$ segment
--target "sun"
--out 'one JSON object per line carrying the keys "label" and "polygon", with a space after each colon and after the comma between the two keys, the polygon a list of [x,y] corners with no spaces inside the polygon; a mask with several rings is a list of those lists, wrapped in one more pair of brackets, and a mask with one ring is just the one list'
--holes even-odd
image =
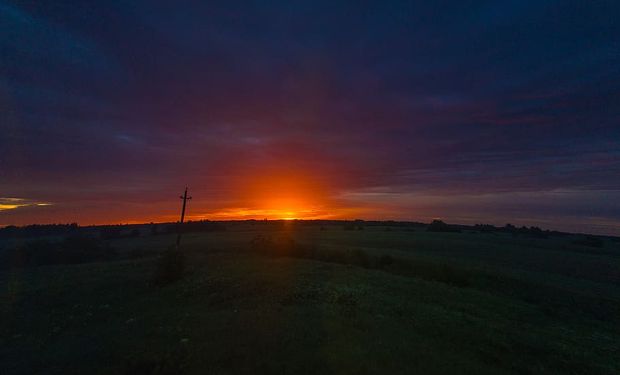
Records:
{"label": "sun", "polygon": [[284,212],[285,216],[281,217],[281,220],[296,220],[297,218],[295,214],[295,212]]}
{"label": "sun", "polygon": [[308,171],[303,171],[298,168],[283,168],[271,167],[245,174],[240,174],[231,192],[235,196],[230,205],[208,214],[209,219],[232,220],[262,219],[273,220],[313,220],[334,217],[331,194],[319,174],[313,174]]}

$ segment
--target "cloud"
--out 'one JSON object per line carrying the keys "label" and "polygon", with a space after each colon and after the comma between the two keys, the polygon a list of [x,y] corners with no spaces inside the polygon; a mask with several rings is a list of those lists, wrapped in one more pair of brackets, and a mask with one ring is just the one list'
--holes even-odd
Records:
{"label": "cloud", "polygon": [[7,54],[5,62],[16,64],[23,63],[29,60],[44,61],[48,66],[56,62],[70,65],[74,68],[78,68],[89,71],[97,69],[104,72],[115,68],[108,56],[101,52],[93,42],[84,37],[70,32],[61,26],[32,15],[20,8],[0,1],[0,43],[0,50]]}
{"label": "cloud", "polygon": [[54,203],[46,202],[39,202],[28,199],[23,198],[5,197],[0,197],[0,211],[5,211],[18,209],[26,207],[37,207],[50,206]]}
{"label": "cloud", "polygon": [[[414,218],[421,208],[435,216],[482,217],[490,210],[499,221],[504,205],[518,195],[523,208],[518,216],[536,219],[539,205],[546,199],[560,202],[549,192],[578,191],[574,198],[560,200],[568,209],[553,211],[561,222],[578,215],[616,220],[602,199],[589,200],[598,216],[583,211],[578,197],[599,196],[620,186],[620,105],[619,56],[613,49],[618,5],[607,2],[511,2],[482,4],[415,2],[365,5],[353,8],[346,2],[324,2],[239,5],[213,2],[187,7],[148,1],[131,3],[64,3],[18,7],[0,1],[3,57],[0,64],[6,76],[0,87],[1,103],[0,171],[2,195],[34,197],[57,204],[45,210],[50,216],[36,216],[25,210],[12,210],[15,222],[46,220],[105,222],[175,216],[177,190],[190,185],[197,215],[228,215],[232,212],[269,210],[252,201],[244,187],[260,176],[301,176],[321,183],[320,199],[320,213],[371,217]],[[480,207],[460,203],[474,197],[504,197],[479,199]]]}

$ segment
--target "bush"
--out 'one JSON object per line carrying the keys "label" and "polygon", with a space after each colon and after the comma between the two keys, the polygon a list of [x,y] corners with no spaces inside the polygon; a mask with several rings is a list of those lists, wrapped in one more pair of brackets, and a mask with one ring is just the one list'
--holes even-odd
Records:
{"label": "bush", "polygon": [[169,247],[160,257],[158,261],[156,270],[154,275],[153,282],[156,286],[164,286],[181,279],[184,275],[186,262],[184,253],[174,247]]}

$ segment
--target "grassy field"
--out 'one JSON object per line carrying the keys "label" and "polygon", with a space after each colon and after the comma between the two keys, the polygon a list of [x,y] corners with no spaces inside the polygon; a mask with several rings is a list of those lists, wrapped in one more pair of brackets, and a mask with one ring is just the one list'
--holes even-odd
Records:
{"label": "grassy field", "polygon": [[[340,226],[304,226],[291,222],[275,225],[256,223],[227,224],[227,232],[189,233],[182,238],[187,267],[183,279],[162,287],[151,285],[160,254],[175,241],[174,234],[110,240],[108,244],[120,254],[114,261],[18,268],[0,271],[0,366],[2,374],[475,374],[620,374],[620,243],[608,238],[600,249],[572,243],[578,236],[552,236],[548,238],[515,237],[505,233],[436,233],[404,227],[369,227],[359,231],[346,231]],[[4,248],[15,245],[5,241]]]}

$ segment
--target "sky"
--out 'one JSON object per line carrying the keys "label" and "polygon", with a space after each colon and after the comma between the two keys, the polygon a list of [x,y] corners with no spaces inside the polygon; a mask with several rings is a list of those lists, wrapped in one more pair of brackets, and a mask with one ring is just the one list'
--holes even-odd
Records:
{"label": "sky", "polygon": [[535,225],[550,229],[620,235],[620,3],[616,1],[416,1],[412,2],[266,1],[0,1],[0,225],[77,222],[83,224],[177,221],[185,185],[193,197],[188,206],[188,219],[245,219],[250,218],[444,220],[451,223]]}

